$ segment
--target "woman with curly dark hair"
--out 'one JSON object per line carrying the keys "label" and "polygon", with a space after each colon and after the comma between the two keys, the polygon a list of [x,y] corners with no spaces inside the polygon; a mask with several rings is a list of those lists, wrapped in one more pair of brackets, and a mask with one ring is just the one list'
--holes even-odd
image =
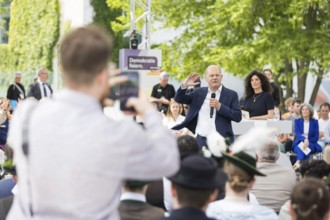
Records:
{"label": "woman with curly dark hair", "polygon": [[257,70],[253,70],[245,79],[245,100],[243,105],[243,109],[249,112],[250,119],[255,120],[262,120],[273,119],[274,115],[274,101],[271,92],[271,87],[269,81],[266,76]]}

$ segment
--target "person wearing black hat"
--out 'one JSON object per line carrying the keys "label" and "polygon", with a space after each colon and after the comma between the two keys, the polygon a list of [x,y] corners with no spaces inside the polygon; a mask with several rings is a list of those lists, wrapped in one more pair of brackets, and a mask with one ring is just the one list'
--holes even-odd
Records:
{"label": "person wearing black hat", "polygon": [[195,154],[193,155],[189,155],[182,159],[181,163],[181,167],[178,173],[169,179],[172,183],[171,191],[174,203],[174,210],[171,212],[169,217],[160,218],[160,220],[200,220],[211,220],[214,218],[208,218],[205,214],[205,210],[208,204],[213,201],[217,197],[220,178],[217,167],[217,163],[212,159],[203,157],[202,155]]}
{"label": "person wearing black hat", "polygon": [[255,182],[254,175],[263,176],[265,175],[256,169],[256,158],[247,153],[243,151],[240,151],[231,155],[226,153],[222,153],[222,154],[226,161],[225,162],[224,170],[228,176],[228,180],[226,184],[226,194],[224,199],[210,203],[206,211],[207,217],[212,217],[218,219],[228,219],[232,220],[241,219],[248,220],[257,219],[261,219],[274,220],[278,218],[275,212],[271,209],[258,205],[253,204],[249,202],[248,197],[249,192]]}

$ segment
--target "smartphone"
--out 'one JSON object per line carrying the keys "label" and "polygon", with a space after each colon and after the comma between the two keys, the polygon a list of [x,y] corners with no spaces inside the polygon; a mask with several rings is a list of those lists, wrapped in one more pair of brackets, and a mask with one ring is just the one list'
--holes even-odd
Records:
{"label": "smartphone", "polygon": [[130,112],[135,112],[135,110],[133,107],[127,108],[129,107],[126,107],[127,100],[131,97],[138,97],[139,89],[139,73],[135,71],[124,71],[119,74],[122,76],[127,76],[129,80],[119,85],[118,91],[118,95],[120,103],[120,109],[121,111]]}

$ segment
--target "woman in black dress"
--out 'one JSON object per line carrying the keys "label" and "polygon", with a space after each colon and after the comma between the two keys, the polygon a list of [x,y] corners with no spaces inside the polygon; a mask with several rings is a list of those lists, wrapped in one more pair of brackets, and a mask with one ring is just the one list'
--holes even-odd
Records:
{"label": "woman in black dress", "polygon": [[243,109],[249,112],[250,119],[255,120],[265,120],[274,118],[274,101],[271,92],[271,87],[268,79],[263,74],[256,70],[254,70],[246,77],[245,82],[245,100],[243,105]]}

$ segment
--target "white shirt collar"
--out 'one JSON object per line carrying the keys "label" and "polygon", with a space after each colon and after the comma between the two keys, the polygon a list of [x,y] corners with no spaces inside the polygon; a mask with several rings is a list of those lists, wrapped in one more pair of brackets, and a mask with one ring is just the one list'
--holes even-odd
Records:
{"label": "white shirt collar", "polygon": [[[216,93],[217,97],[218,96],[221,94],[222,88],[222,83],[218,89],[217,89],[215,93]],[[208,93],[213,93],[210,89],[209,87],[208,89]]]}
{"label": "white shirt collar", "polygon": [[123,193],[122,194],[120,200],[120,201],[127,200],[133,200],[137,201],[146,202],[146,198],[145,195],[141,194],[142,193],[129,192],[125,192]]}
{"label": "white shirt collar", "polygon": [[38,77],[37,82],[42,85],[44,82],[42,82]]}
{"label": "white shirt collar", "polygon": [[17,184],[12,188],[11,192],[12,190],[13,195],[16,195],[18,193],[18,189]]}

